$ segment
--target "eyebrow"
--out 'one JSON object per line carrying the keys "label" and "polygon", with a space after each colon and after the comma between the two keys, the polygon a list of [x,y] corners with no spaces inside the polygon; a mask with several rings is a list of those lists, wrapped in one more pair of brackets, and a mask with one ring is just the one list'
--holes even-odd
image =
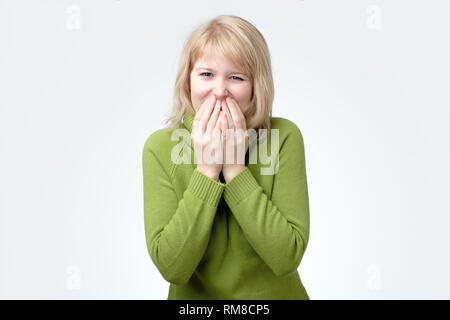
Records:
{"label": "eyebrow", "polygon": [[[199,71],[201,69],[215,72],[216,70],[210,68],[202,67],[198,67],[194,70]],[[229,73],[234,74],[240,74],[244,75],[246,74],[240,71],[233,71]]]}

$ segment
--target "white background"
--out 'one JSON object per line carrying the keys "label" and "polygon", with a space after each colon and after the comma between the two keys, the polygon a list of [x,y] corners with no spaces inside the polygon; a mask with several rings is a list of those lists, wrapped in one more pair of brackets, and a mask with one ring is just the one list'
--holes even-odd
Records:
{"label": "white background", "polygon": [[6,299],[166,299],[169,286],[152,263],[146,248],[143,220],[142,150],[148,135],[160,128],[169,112],[179,56],[185,39],[198,24],[221,14],[233,14],[245,18],[263,33],[271,52],[276,93],[272,114],[293,120],[302,131],[305,143],[311,222],[309,245],[299,268],[300,276],[311,299],[450,299],[450,293],[450,189],[450,86],[449,3],[445,1],[325,1],[321,0],[247,1],[22,1],[2,0],[0,6],[0,297]]}

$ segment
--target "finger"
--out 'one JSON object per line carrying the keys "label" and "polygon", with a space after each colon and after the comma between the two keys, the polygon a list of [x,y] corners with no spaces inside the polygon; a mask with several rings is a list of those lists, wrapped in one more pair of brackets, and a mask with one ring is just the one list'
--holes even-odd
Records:
{"label": "finger", "polygon": [[215,96],[212,96],[202,104],[202,106],[196,115],[196,119],[194,119],[194,123],[197,123],[197,127],[200,127],[201,129],[202,134],[204,134],[207,128],[207,124],[210,117],[211,111],[214,107],[215,106],[216,98]]}
{"label": "finger", "polygon": [[215,99],[217,98],[213,95],[206,99],[201,105],[199,109],[196,113],[194,118],[195,120],[199,120],[201,116],[204,111],[206,106],[209,104],[215,104]]}
{"label": "finger", "polygon": [[223,112],[222,109],[219,113],[217,121],[215,125],[215,129],[220,130],[222,128],[223,124]]}
{"label": "finger", "polygon": [[225,110],[225,113],[227,117],[228,128],[233,129],[234,129],[234,125],[232,117],[227,103],[224,103],[222,108]]}
{"label": "finger", "polygon": [[229,97],[226,98],[227,104],[227,106],[231,107],[229,108],[234,124],[235,128],[240,127],[240,123],[242,123],[243,119],[242,111],[241,111],[239,107],[235,102],[234,100]]}
{"label": "finger", "polygon": [[[226,125],[226,132],[229,136],[230,133],[231,135],[234,130],[234,126],[231,119],[231,116],[228,116],[226,111],[224,114],[224,121]],[[228,113],[229,115],[229,110]]]}
{"label": "finger", "polygon": [[205,108],[205,109],[201,115],[200,120],[203,124],[206,132],[207,129],[207,126],[212,115],[211,113],[212,113],[216,106],[220,101],[214,100],[216,102],[213,104],[208,104]]}
{"label": "finger", "polygon": [[209,104],[212,104],[216,97],[215,96],[211,96],[203,102],[200,108],[196,113],[193,120],[193,124],[192,126],[193,132],[198,131],[203,135],[206,130],[206,123],[201,120],[202,115],[207,108]]}
{"label": "finger", "polygon": [[222,104],[221,121],[221,129],[222,137],[225,137],[226,133],[227,128],[228,130],[228,125],[226,113],[223,109],[223,105]]}
{"label": "finger", "polygon": [[220,116],[221,129],[222,135],[223,136],[225,135],[227,127],[227,123],[225,111],[222,110]]}
{"label": "finger", "polygon": [[[215,120],[211,118],[208,123],[208,125],[206,130],[209,134],[211,138],[212,137],[215,138],[217,134],[220,134],[220,130],[216,130],[218,125],[220,125],[219,119],[216,119],[215,123],[214,121]],[[220,107],[216,107],[214,108],[218,108],[217,113],[217,118],[219,118],[220,112]],[[213,113],[214,114],[216,111],[213,112]],[[212,116],[213,118],[213,115]]]}
{"label": "finger", "polygon": [[[228,117],[227,112],[226,110],[223,114],[225,127],[225,130],[223,130],[223,134],[225,138],[225,141],[229,139],[234,139],[234,133],[233,135],[234,129],[234,128],[231,121],[229,115]],[[229,114],[229,111],[228,112]]]}
{"label": "finger", "polygon": [[213,96],[206,102],[205,103],[205,107],[200,116],[200,119],[209,119],[214,108],[217,102],[217,100],[215,96]]}
{"label": "finger", "polygon": [[226,158],[226,134],[227,126],[226,117],[226,113],[223,111],[221,111],[220,119],[221,127],[222,148],[223,152],[223,163],[225,164],[227,163]]}
{"label": "finger", "polygon": [[214,129],[218,134],[222,134],[221,129],[223,120],[222,119],[223,115],[223,111],[221,110],[220,109],[218,116],[218,118],[215,125]]}
{"label": "finger", "polygon": [[[216,98],[214,95],[205,100],[204,102],[201,106],[199,110],[197,111],[195,116],[194,119],[195,120],[197,121],[202,119],[203,116],[206,111],[211,108],[211,109],[215,106]],[[209,119],[209,116],[208,117]]]}
{"label": "finger", "polygon": [[207,130],[209,130],[216,127],[216,123],[221,111],[220,104],[221,104],[220,101],[216,101],[216,102],[213,113],[212,114],[208,122],[207,126]]}

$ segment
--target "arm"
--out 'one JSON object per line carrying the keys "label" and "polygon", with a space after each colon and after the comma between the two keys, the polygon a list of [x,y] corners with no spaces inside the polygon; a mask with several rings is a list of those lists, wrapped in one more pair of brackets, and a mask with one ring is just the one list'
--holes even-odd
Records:
{"label": "arm", "polygon": [[304,147],[302,135],[299,129],[295,126],[289,133],[280,149],[279,158],[279,169],[274,177],[272,197],[268,197],[256,180],[247,166],[225,186],[224,198],[242,229],[249,243],[277,276],[283,276],[297,269],[299,265],[307,246],[309,237],[309,204],[305,163]]}
{"label": "arm", "polygon": [[182,199],[178,200],[169,175],[165,170],[153,151],[149,148],[144,148],[143,157],[145,230],[147,247],[152,260],[164,278],[169,282],[179,285],[186,284],[189,280],[203,256],[209,241],[211,230],[218,204],[225,185],[214,180],[195,169],[191,177]]}

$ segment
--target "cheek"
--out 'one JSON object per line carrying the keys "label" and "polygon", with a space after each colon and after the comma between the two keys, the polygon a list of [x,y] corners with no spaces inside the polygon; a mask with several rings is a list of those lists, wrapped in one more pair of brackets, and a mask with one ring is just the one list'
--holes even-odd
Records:
{"label": "cheek", "polygon": [[191,94],[193,97],[200,98],[207,93],[208,89],[201,81],[192,80],[194,81],[191,81]]}
{"label": "cheek", "polygon": [[208,98],[209,94],[208,88],[205,88],[204,84],[198,81],[193,80],[192,82],[191,80],[191,102],[196,112],[199,110],[203,102]]}
{"label": "cheek", "polygon": [[251,86],[242,86],[244,87],[240,87],[235,93],[235,96],[238,101],[240,105],[242,105],[246,104],[251,100],[252,90]]}

